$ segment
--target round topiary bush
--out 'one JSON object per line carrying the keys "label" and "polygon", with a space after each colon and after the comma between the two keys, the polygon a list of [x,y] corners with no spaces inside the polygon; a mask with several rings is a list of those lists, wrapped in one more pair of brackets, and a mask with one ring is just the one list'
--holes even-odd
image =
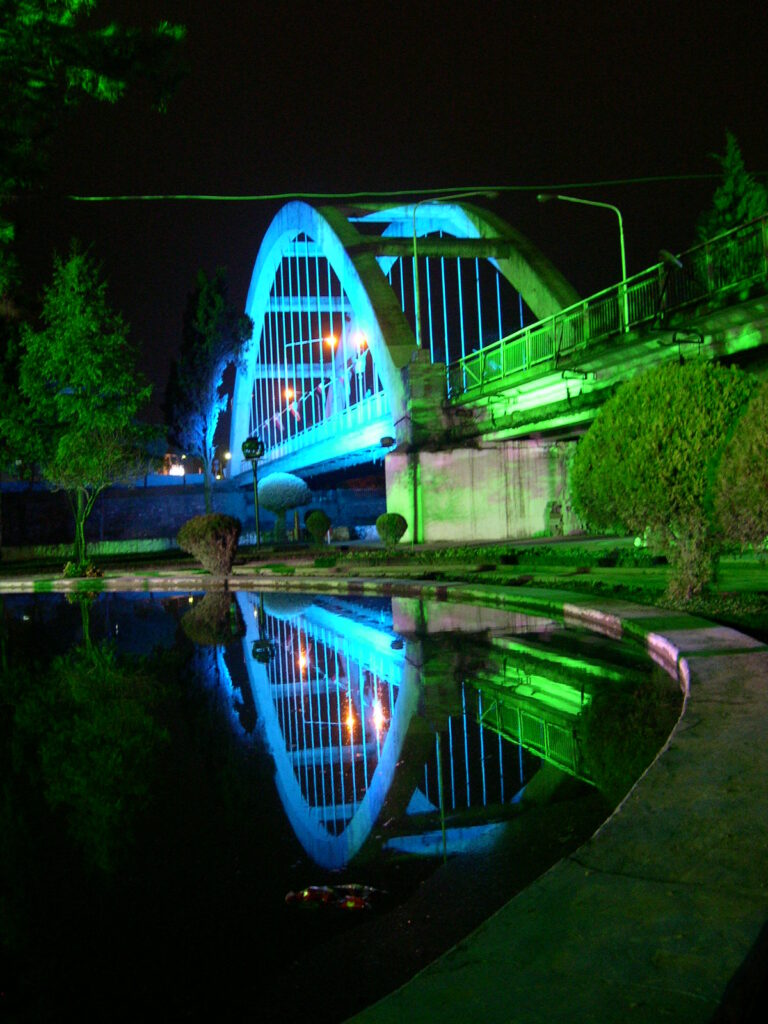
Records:
{"label": "round topiary bush", "polygon": [[311,510],[305,517],[305,525],[313,540],[318,545],[322,544],[325,537],[331,525],[331,520],[323,510]]}
{"label": "round topiary bush", "polygon": [[393,548],[399,541],[405,533],[407,529],[407,522],[405,518],[398,513],[383,513],[376,519],[376,528],[379,535],[387,548]]}
{"label": "round topiary bush", "polygon": [[281,540],[285,538],[285,527],[286,511],[308,503],[311,499],[311,491],[305,481],[299,477],[288,473],[273,473],[263,479],[258,485],[258,494],[259,504],[276,516],[276,539]]}
{"label": "round topiary bush", "polygon": [[241,529],[241,522],[233,517],[217,513],[213,513],[191,518],[181,528],[177,536],[177,542],[182,550],[194,556],[209,573],[219,576],[227,575],[231,570],[237,550]]}

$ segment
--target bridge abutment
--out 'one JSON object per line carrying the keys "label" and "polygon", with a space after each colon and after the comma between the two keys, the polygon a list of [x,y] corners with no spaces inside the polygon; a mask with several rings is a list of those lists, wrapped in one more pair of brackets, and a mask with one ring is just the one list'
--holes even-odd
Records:
{"label": "bridge abutment", "polygon": [[576,442],[526,438],[499,442],[439,449],[395,450],[386,457],[387,511],[402,513],[409,525],[404,541],[454,543],[501,540],[574,533],[581,527],[571,507],[567,468]]}

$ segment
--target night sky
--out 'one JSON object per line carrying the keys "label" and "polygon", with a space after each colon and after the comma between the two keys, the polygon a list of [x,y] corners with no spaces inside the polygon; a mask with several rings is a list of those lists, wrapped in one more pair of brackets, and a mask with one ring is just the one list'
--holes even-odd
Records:
{"label": "night sky", "polygon": [[[114,304],[123,311],[144,351],[144,370],[156,383],[157,412],[170,359],[179,342],[182,309],[198,268],[229,267],[233,299],[243,304],[261,237],[281,202],[188,202],[87,204],[68,201],[68,194],[190,193],[243,194],[441,189],[523,185],[530,190],[501,194],[491,206],[540,246],[584,296],[620,278],[617,221],[611,212],[535,201],[536,190],[573,183],[718,173],[710,153],[724,151],[726,128],[736,134],[750,171],[768,172],[767,94],[762,4],[710,2],[492,2],[273,3],[195,0],[101,0],[99,19],[152,24],[163,18],[186,25],[189,74],[165,115],[150,112],[138,94],[115,108],[86,103],[60,125],[44,191],[15,205],[26,287],[34,291],[50,272],[51,251],[65,251],[73,235],[90,244],[105,268]],[[624,216],[629,274],[657,261],[659,248],[678,251],[695,242],[695,217],[708,205],[716,180],[604,185],[573,193],[619,205]]]}

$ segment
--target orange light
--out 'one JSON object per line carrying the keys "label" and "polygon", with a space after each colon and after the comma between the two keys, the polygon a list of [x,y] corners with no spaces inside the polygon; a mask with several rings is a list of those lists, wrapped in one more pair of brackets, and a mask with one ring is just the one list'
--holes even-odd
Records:
{"label": "orange light", "polygon": [[373,708],[373,721],[376,732],[379,733],[383,730],[386,719],[381,701],[377,699],[374,703]]}
{"label": "orange light", "polygon": [[304,651],[300,651],[298,659],[298,664],[301,670],[305,669],[308,663],[307,657]]}
{"label": "orange light", "polygon": [[287,400],[291,400],[294,396],[294,392],[292,388],[286,387],[284,391],[284,395]]}
{"label": "orange light", "polygon": [[325,337],[324,341],[327,346],[333,349],[337,345],[338,341],[337,337],[333,333]]}
{"label": "orange light", "polygon": [[350,707],[347,714],[346,720],[346,724],[351,733],[353,729],[355,724],[354,714],[350,705]]}

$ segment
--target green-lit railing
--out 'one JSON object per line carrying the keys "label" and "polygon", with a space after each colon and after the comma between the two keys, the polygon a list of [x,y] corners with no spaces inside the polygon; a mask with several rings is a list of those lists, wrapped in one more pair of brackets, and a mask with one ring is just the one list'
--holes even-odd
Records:
{"label": "green-lit railing", "polygon": [[[479,393],[485,387],[545,364],[556,365],[561,358],[625,330],[664,320],[671,312],[742,289],[768,276],[768,215],[691,248],[674,259],[657,264],[628,279],[448,365],[448,395],[453,400]],[[622,301],[626,288],[626,304]],[[624,324],[625,308],[628,322]]]}

